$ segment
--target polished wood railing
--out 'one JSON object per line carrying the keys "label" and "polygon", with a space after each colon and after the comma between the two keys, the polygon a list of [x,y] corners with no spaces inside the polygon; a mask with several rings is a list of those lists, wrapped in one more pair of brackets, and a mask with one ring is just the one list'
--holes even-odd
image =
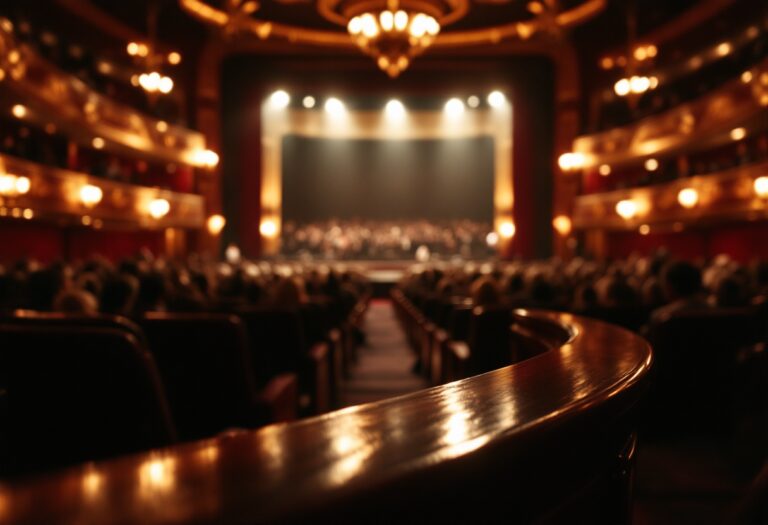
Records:
{"label": "polished wood railing", "polygon": [[556,327],[565,336],[553,348],[531,359],[481,375],[384,401],[350,408],[298,422],[227,434],[213,439],[81,467],[27,482],[0,485],[0,523],[166,523],[237,523],[498,522],[528,522],[541,519],[576,521],[588,514],[590,523],[618,523],[627,521],[627,500],[634,443],[634,412],[646,388],[652,357],[648,344],[638,336],[614,326],[565,314],[518,311],[518,318]]}
{"label": "polished wood railing", "polygon": [[[573,215],[574,228],[585,229],[598,228],[616,230],[637,229],[639,225],[660,225],[722,223],[726,221],[763,220],[768,218],[768,193],[761,197],[754,182],[759,178],[768,175],[768,161],[734,168],[715,174],[696,176],[650,186],[619,190],[576,197]],[[699,201],[691,208],[684,208],[677,199],[680,191],[687,188],[694,189]],[[628,218],[621,218],[616,211],[617,203],[627,200],[635,203],[636,214]]]}
{"label": "polished wood railing", "polygon": [[578,137],[574,142],[573,150],[584,155],[586,169],[604,164],[615,166],[639,161],[650,156],[659,156],[688,151],[695,151],[725,143],[731,140],[731,131],[738,127],[755,127],[763,125],[768,114],[768,60],[764,60],[741,78],[734,79],[723,86],[689,103],[683,104],[661,114],[648,117],[632,124],[600,133]]}
{"label": "polished wood railing", "polygon": [[[0,153],[0,218],[23,220],[40,220],[67,225],[79,225],[100,228],[127,228],[160,229],[175,227],[180,228],[203,228],[205,219],[205,204],[202,196],[113,181],[81,173],[51,167],[27,161]],[[164,216],[153,216],[150,209],[152,202],[160,199],[168,201],[168,209]],[[98,202],[82,198],[84,186],[93,186],[90,195],[92,199],[93,191],[101,192]]]}
{"label": "polished wood railing", "polygon": [[26,111],[14,113],[16,117],[43,127],[52,124],[71,139],[90,146],[97,137],[101,139],[106,150],[161,162],[175,162],[201,167],[208,167],[210,160],[205,152],[206,144],[202,134],[152,118],[96,92],[74,76],[64,72],[37,54],[32,48],[17,41],[9,24],[0,24],[0,100],[9,112],[12,105],[22,105]]}

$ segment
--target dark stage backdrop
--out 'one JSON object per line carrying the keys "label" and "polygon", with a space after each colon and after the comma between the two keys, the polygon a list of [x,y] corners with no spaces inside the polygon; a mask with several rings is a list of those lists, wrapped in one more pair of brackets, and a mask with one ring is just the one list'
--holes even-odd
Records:
{"label": "dark stage backdrop", "polygon": [[331,219],[426,219],[435,220],[468,219],[491,222],[493,218],[494,164],[494,146],[492,137],[438,140],[346,140],[285,136],[282,145],[283,220],[302,222]]}

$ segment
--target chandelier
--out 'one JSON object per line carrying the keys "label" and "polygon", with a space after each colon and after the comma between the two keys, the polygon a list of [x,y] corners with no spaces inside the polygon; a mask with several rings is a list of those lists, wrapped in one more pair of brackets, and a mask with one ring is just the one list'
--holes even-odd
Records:
{"label": "chandelier", "polygon": [[[503,41],[558,38],[568,29],[585,22],[604,10],[608,0],[570,0],[564,8],[558,0],[530,0],[520,9],[514,7],[520,0],[272,0],[268,2],[253,0],[228,0],[216,3],[205,0],[179,0],[180,6],[196,19],[220,28],[226,36],[248,35],[259,40],[281,40],[291,45],[297,44],[331,48],[357,48],[373,58],[380,69],[393,78],[401,74],[415,58],[429,49],[465,48],[469,46],[494,45]],[[475,14],[473,6],[482,5],[481,13]],[[450,27],[460,21],[461,29]],[[328,29],[329,23],[339,29]]]}
{"label": "chandelier", "polygon": [[434,17],[422,12],[389,9],[376,12],[365,12],[350,19],[347,28],[356,45],[375,59],[379,68],[384,71],[393,79],[407,68],[413,57],[419,55],[431,45],[440,30],[440,25]]}

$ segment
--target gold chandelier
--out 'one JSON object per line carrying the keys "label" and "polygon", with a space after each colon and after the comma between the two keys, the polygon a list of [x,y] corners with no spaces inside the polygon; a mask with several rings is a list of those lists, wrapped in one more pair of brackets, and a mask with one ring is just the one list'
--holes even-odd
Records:
{"label": "gold chandelier", "polygon": [[[336,48],[356,47],[373,58],[380,69],[393,78],[402,73],[416,57],[429,48],[455,48],[482,45],[494,45],[506,40],[526,40],[539,36],[543,38],[557,37],[569,28],[585,22],[600,13],[606,6],[607,0],[575,0],[564,10],[558,0],[530,0],[523,11],[510,8],[517,0],[272,0],[268,2],[253,0],[225,0],[222,7],[216,7],[206,0],[179,0],[180,7],[199,20],[221,28],[226,35],[249,34],[261,40],[282,40],[290,43]],[[471,7],[476,4],[483,4],[484,15],[475,17]],[[333,30],[322,28],[329,22],[347,30]],[[463,28],[456,30],[449,26],[461,20]]]}
{"label": "gold chandelier", "polygon": [[413,57],[419,55],[431,45],[440,30],[440,25],[434,17],[422,12],[397,9],[398,5],[392,5],[396,10],[392,9],[370,12],[365,12],[350,19],[347,29],[356,44],[365,52],[374,58],[378,66],[392,78],[396,77],[407,68]]}

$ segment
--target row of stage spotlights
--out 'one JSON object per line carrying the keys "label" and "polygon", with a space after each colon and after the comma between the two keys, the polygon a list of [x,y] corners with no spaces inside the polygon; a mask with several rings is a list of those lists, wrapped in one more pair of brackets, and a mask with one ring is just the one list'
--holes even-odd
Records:
{"label": "row of stage spotlights", "polygon": [[[472,109],[478,108],[482,101],[476,94],[466,98],[466,100],[456,97],[449,99],[444,106],[444,111],[450,115],[459,115],[463,113],[467,106]],[[282,89],[271,94],[268,100],[271,108],[280,110],[288,107],[291,102],[291,95]],[[335,97],[330,97],[325,100],[323,107],[326,112],[332,114],[343,114],[346,110],[346,106],[341,100]],[[502,109],[507,103],[507,97],[500,91],[493,91],[486,98],[487,104],[494,109]],[[386,104],[384,109],[387,114],[393,116],[405,116],[406,108],[402,102],[396,99],[391,99]],[[317,106],[318,100],[310,94],[302,98],[302,106],[306,109],[312,109]]]}

